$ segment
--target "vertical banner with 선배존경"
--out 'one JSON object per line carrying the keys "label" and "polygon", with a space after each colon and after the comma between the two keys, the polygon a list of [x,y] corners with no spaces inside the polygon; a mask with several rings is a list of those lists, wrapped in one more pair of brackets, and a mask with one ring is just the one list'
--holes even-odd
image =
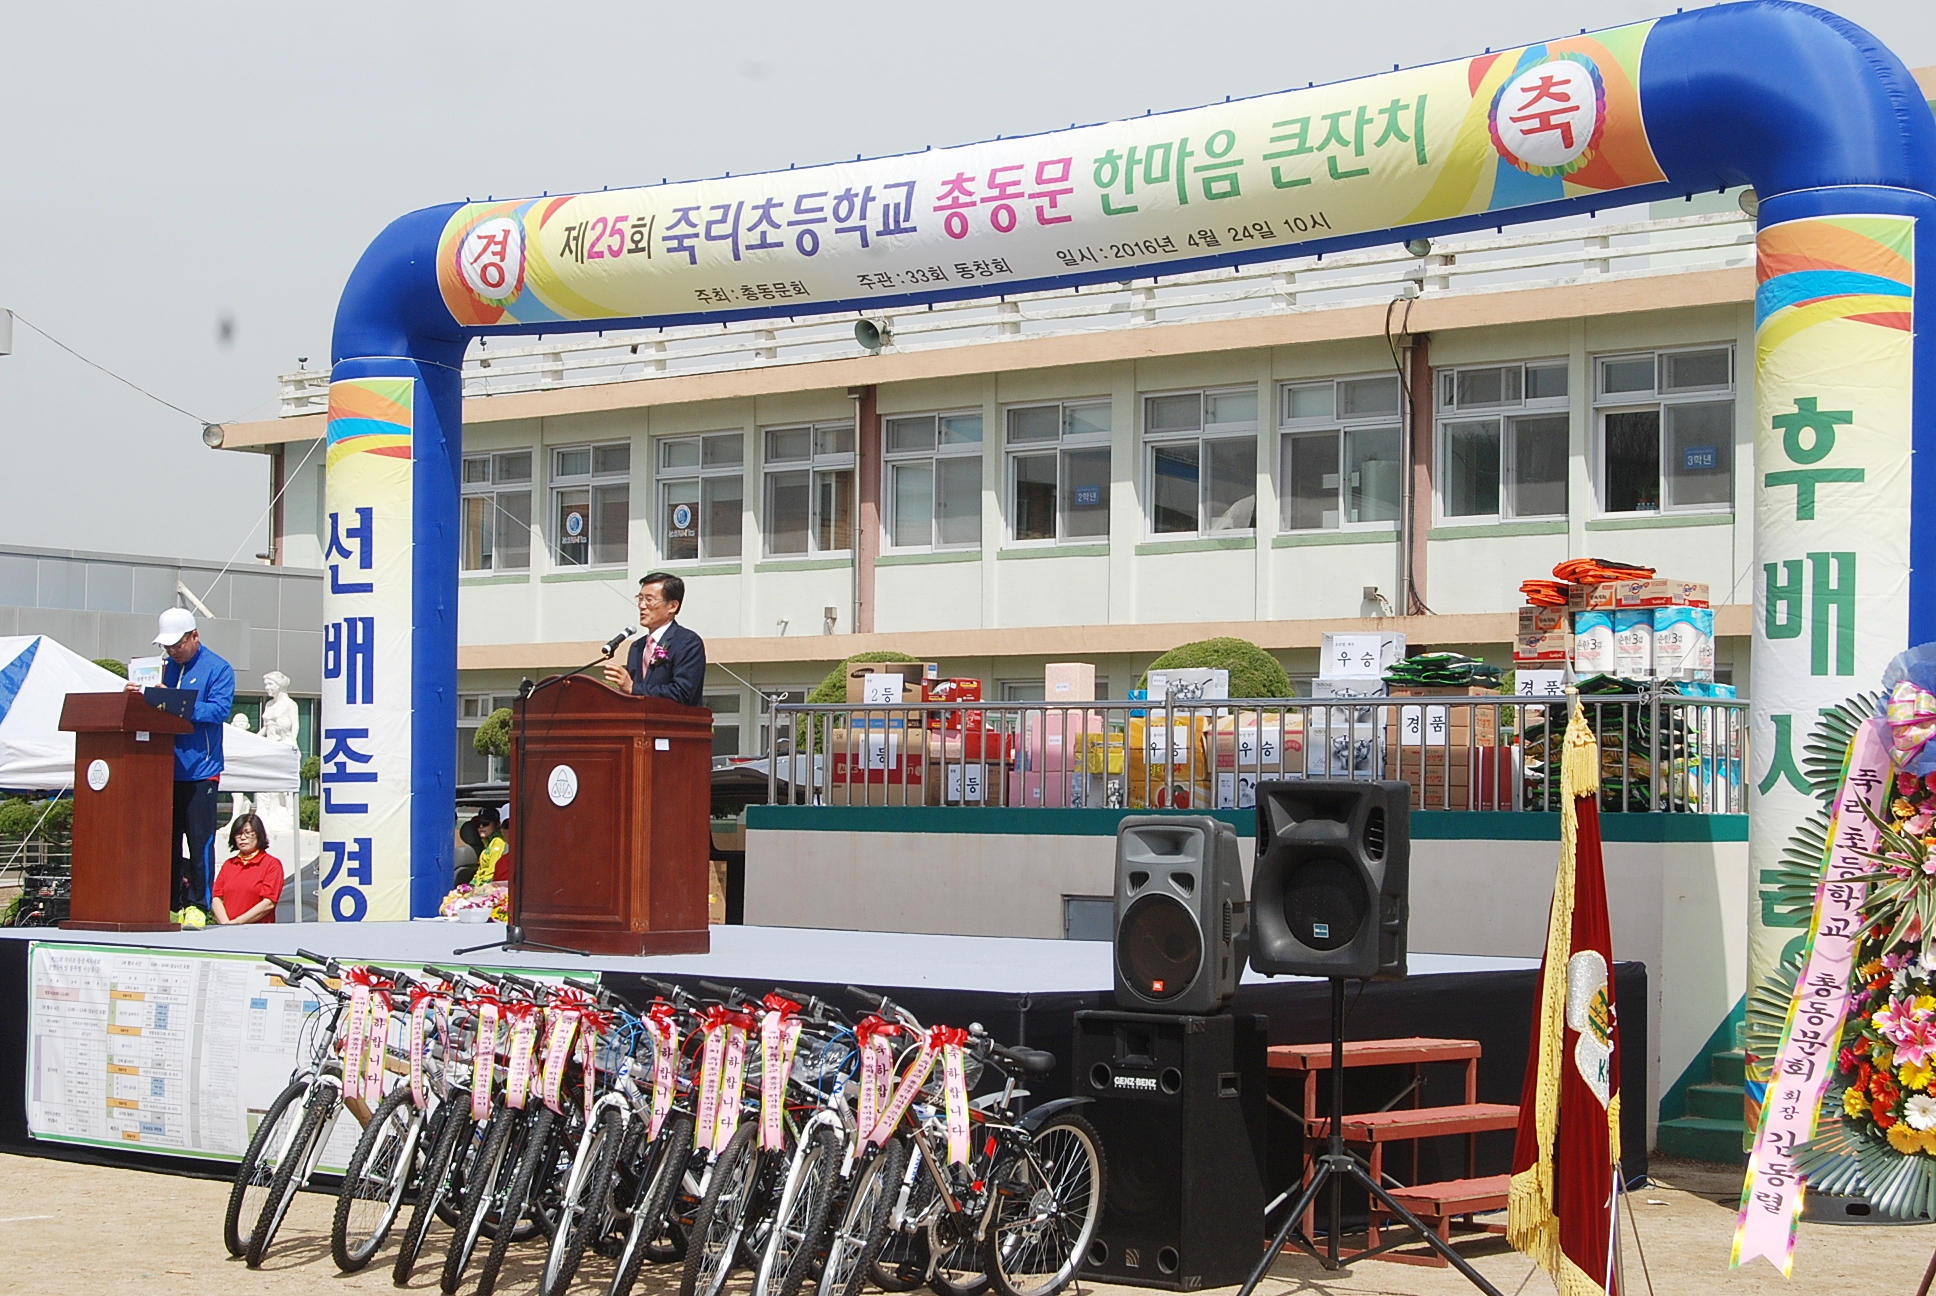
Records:
{"label": "vertical banner with \uc120\ubc30\uc874\uacbd", "polygon": [[384,377],[332,382],[327,429],[321,800],[323,915],[336,921],[401,920],[409,918],[413,582],[412,578],[414,379]]}
{"label": "vertical banner with \uc120\ubc30\uc874\uacbd", "polygon": [[[1899,216],[1836,215],[1776,223],[1759,231],[1756,312],[1756,538],[1753,733],[1754,808],[1750,842],[1756,899],[1751,908],[1747,985],[1756,986],[1806,934],[1807,918],[1785,927],[1761,888],[1763,870],[1775,868],[1792,831],[1821,805],[1810,793],[1801,760],[1818,711],[1877,685],[1888,662],[1907,643],[1912,438],[1914,218]],[[1766,1077],[1766,1059],[1750,1059],[1751,1096]]]}

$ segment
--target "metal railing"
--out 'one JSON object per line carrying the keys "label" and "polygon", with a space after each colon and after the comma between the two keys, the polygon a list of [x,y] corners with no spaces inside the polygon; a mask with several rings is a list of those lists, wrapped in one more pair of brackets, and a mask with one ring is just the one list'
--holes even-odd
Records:
{"label": "metal railing", "polygon": [[[1754,223],[1738,211],[1626,222],[1572,219],[1527,227],[1513,235],[1462,235],[1433,240],[1433,252],[1419,258],[1394,245],[1320,257],[1305,256],[1231,270],[1179,274],[866,313],[888,322],[893,341],[887,351],[900,352],[1190,320],[1232,319],[1388,300],[1408,283],[1425,296],[1539,287],[1750,265],[1754,256]],[[526,345],[473,344],[463,364],[464,395],[473,397],[860,356],[853,334],[854,313],[557,336]],[[329,372],[322,369],[280,375],[280,416],[289,417],[326,411]]]}
{"label": "metal railing", "polygon": [[[1414,809],[1500,812],[1560,808],[1558,748],[1568,715],[1566,698],[1430,695],[1343,699],[1243,699],[1173,705],[1115,701],[1073,706],[1016,703],[776,706],[766,764],[769,803],[829,805],[1170,809],[1251,808],[1259,782],[1297,778],[1392,779],[1411,783]],[[1652,693],[1580,697],[1600,745],[1601,807],[1611,813],[1746,813],[1748,715],[1745,701]]]}

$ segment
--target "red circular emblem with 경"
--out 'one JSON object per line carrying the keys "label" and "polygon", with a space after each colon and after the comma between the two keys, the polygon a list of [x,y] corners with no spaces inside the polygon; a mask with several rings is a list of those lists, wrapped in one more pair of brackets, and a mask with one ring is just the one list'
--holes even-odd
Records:
{"label": "red circular emblem with \uacbd", "polygon": [[1507,81],[1494,97],[1488,117],[1491,138],[1498,155],[1525,173],[1542,176],[1567,175],[1584,168],[1594,157],[1606,128],[1607,111],[1605,86],[1599,69],[1587,55],[1567,52],[1525,68]]}

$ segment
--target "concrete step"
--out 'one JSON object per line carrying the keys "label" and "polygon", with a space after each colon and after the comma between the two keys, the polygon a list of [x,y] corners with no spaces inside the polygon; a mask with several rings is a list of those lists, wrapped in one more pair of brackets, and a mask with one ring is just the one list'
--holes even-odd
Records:
{"label": "concrete step", "polygon": [[1723,1164],[1743,1164],[1747,1158],[1741,1149],[1743,1133],[1741,1118],[1737,1115],[1733,1122],[1692,1116],[1661,1123],[1658,1128],[1657,1150],[1663,1156]]}
{"label": "concrete step", "polygon": [[1707,1083],[1691,1085],[1686,1092],[1686,1115],[1726,1121],[1731,1119],[1738,1125],[1742,1122],[1744,1110],[1744,1091],[1740,1084]]}
{"label": "concrete step", "polygon": [[1734,1085],[1738,1088],[1745,1083],[1745,1053],[1738,1049],[1710,1054],[1711,1082]]}

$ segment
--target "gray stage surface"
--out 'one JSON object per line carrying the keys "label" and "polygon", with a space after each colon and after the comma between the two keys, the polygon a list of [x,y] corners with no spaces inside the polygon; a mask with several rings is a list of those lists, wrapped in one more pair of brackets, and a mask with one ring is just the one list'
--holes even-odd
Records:
{"label": "gray stage surface", "polygon": [[[842,984],[1032,995],[1109,992],[1112,988],[1111,946],[1104,942],[937,935],[778,927],[714,926],[709,954],[636,958],[602,955],[589,958],[533,952],[493,950],[459,958],[453,950],[503,938],[504,926],[431,920],[408,922],[270,924],[196,931],[123,933],[0,928],[0,938],[139,946],[159,949],[291,954],[299,947],[351,962],[448,964],[454,962],[556,970],[591,969],[765,984]],[[1534,959],[1413,953],[1409,957],[1410,977],[1531,969],[1538,966]],[[1246,973],[1246,984],[1264,980],[1254,973]]]}

